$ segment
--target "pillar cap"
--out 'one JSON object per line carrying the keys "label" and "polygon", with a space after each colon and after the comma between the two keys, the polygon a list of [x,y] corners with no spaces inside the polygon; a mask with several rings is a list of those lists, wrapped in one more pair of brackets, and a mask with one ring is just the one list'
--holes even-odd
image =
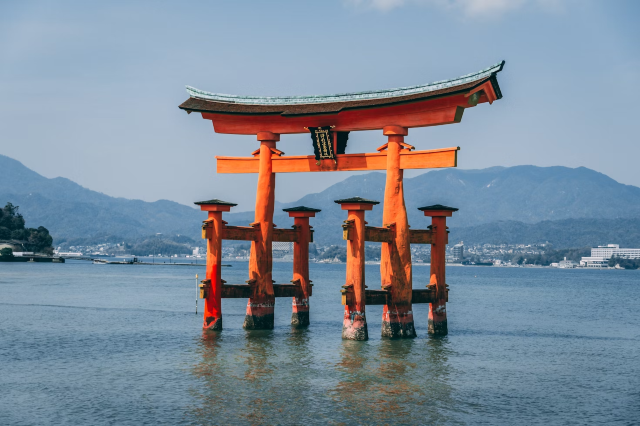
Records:
{"label": "pillar cap", "polygon": [[230,211],[231,207],[237,206],[237,204],[216,199],[210,199],[212,200],[201,201],[193,203],[200,206],[202,211]]}
{"label": "pillar cap", "polygon": [[320,212],[322,209],[317,209],[304,206],[299,206],[295,207],[281,209],[285,212],[289,213],[289,217],[315,217],[315,213]]}
{"label": "pillar cap", "polygon": [[381,202],[373,200],[366,199],[359,197],[352,197],[344,199],[334,200],[335,203],[340,204],[343,210],[372,210],[373,206]]}
{"label": "pillar cap", "polygon": [[388,136],[407,136],[408,134],[408,129],[404,127],[395,125],[389,125],[383,127],[383,135]]}
{"label": "pillar cap", "polygon": [[428,206],[423,207],[419,207],[418,210],[423,211],[425,216],[452,216],[452,213],[460,210],[457,208],[446,206],[439,204]]}
{"label": "pillar cap", "polygon": [[280,134],[266,131],[262,131],[257,133],[257,140],[260,141],[280,141]]}

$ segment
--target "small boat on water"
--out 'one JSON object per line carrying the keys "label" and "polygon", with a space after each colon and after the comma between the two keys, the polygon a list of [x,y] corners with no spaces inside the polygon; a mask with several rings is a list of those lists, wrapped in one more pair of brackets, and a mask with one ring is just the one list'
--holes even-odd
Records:
{"label": "small boat on water", "polygon": [[108,262],[109,261],[98,259],[93,259],[93,264],[107,264]]}

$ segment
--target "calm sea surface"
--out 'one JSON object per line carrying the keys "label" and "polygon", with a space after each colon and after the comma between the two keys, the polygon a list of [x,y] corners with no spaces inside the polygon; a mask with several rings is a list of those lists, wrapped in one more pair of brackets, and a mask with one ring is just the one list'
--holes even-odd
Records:
{"label": "calm sea surface", "polygon": [[[640,424],[640,271],[603,271],[476,267],[449,267],[450,301],[448,305],[450,335],[442,339],[427,336],[427,305],[413,305],[418,339],[405,341],[380,339],[381,306],[367,308],[370,340],[365,343],[341,340],[342,309],[339,290],[344,281],[345,265],[311,264],[311,278],[315,283],[310,328],[296,331],[290,328],[291,300],[277,299],[275,330],[246,332],[242,329],[246,300],[223,300],[224,332],[202,335],[202,300],[195,316],[196,274],[204,275],[204,267],[104,265],[70,262],[63,264],[0,264],[0,425],[79,424],[450,424]],[[232,267],[223,269],[223,277],[230,283],[243,283],[247,278],[247,263],[231,263]],[[291,278],[291,263],[275,263],[275,280],[287,283]],[[427,282],[428,267],[415,266],[414,286],[422,289]],[[369,288],[379,288],[379,266],[366,266]]]}

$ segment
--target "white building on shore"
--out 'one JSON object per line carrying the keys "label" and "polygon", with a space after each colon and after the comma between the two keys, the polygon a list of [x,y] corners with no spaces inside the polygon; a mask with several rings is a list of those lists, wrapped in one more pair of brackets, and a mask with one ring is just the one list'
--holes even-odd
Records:
{"label": "white building on shore", "polygon": [[629,259],[640,259],[640,249],[620,248],[618,244],[609,244],[605,246],[600,246],[591,249],[591,257],[581,257],[580,266],[591,268],[599,268],[608,267],[609,260],[613,257]]}

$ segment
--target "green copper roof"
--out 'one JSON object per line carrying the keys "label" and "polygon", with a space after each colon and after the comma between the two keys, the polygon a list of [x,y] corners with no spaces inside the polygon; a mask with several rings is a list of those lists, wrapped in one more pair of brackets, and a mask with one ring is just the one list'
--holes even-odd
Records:
{"label": "green copper roof", "polygon": [[388,98],[431,92],[469,83],[485,79],[502,70],[505,62],[504,61],[477,72],[460,77],[455,79],[435,82],[430,84],[375,91],[371,91],[325,95],[299,96],[273,97],[240,96],[207,92],[189,86],[185,86],[190,97],[213,101],[251,105],[281,105],[312,104],[351,101],[357,101]]}
{"label": "green copper roof", "polygon": [[423,211],[450,211],[454,212],[459,210],[458,208],[448,207],[450,206],[445,206],[440,204],[436,204],[436,205],[427,206],[423,207],[419,207],[418,210]]}
{"label": "green copper roof", "polygon": [[220,205],[237,206],[237,204],[220,200],[218,199],[213,199],[209,200],[196,202],[194,202],[194,204],[199,205]]}
{"label": "green copper roof", "polygon": [[381,203],[378,201],[366,199],[359,197],[350,197],[352,198],[341,199],[333,201],[338,204],[349,203],[371,204],[375,205]]}
{"label": "green copper roof", "polygon": [[285,212],[321,212],[321,209],[312,208],[304,206],[299,206],[295,207],[281,209]]}

